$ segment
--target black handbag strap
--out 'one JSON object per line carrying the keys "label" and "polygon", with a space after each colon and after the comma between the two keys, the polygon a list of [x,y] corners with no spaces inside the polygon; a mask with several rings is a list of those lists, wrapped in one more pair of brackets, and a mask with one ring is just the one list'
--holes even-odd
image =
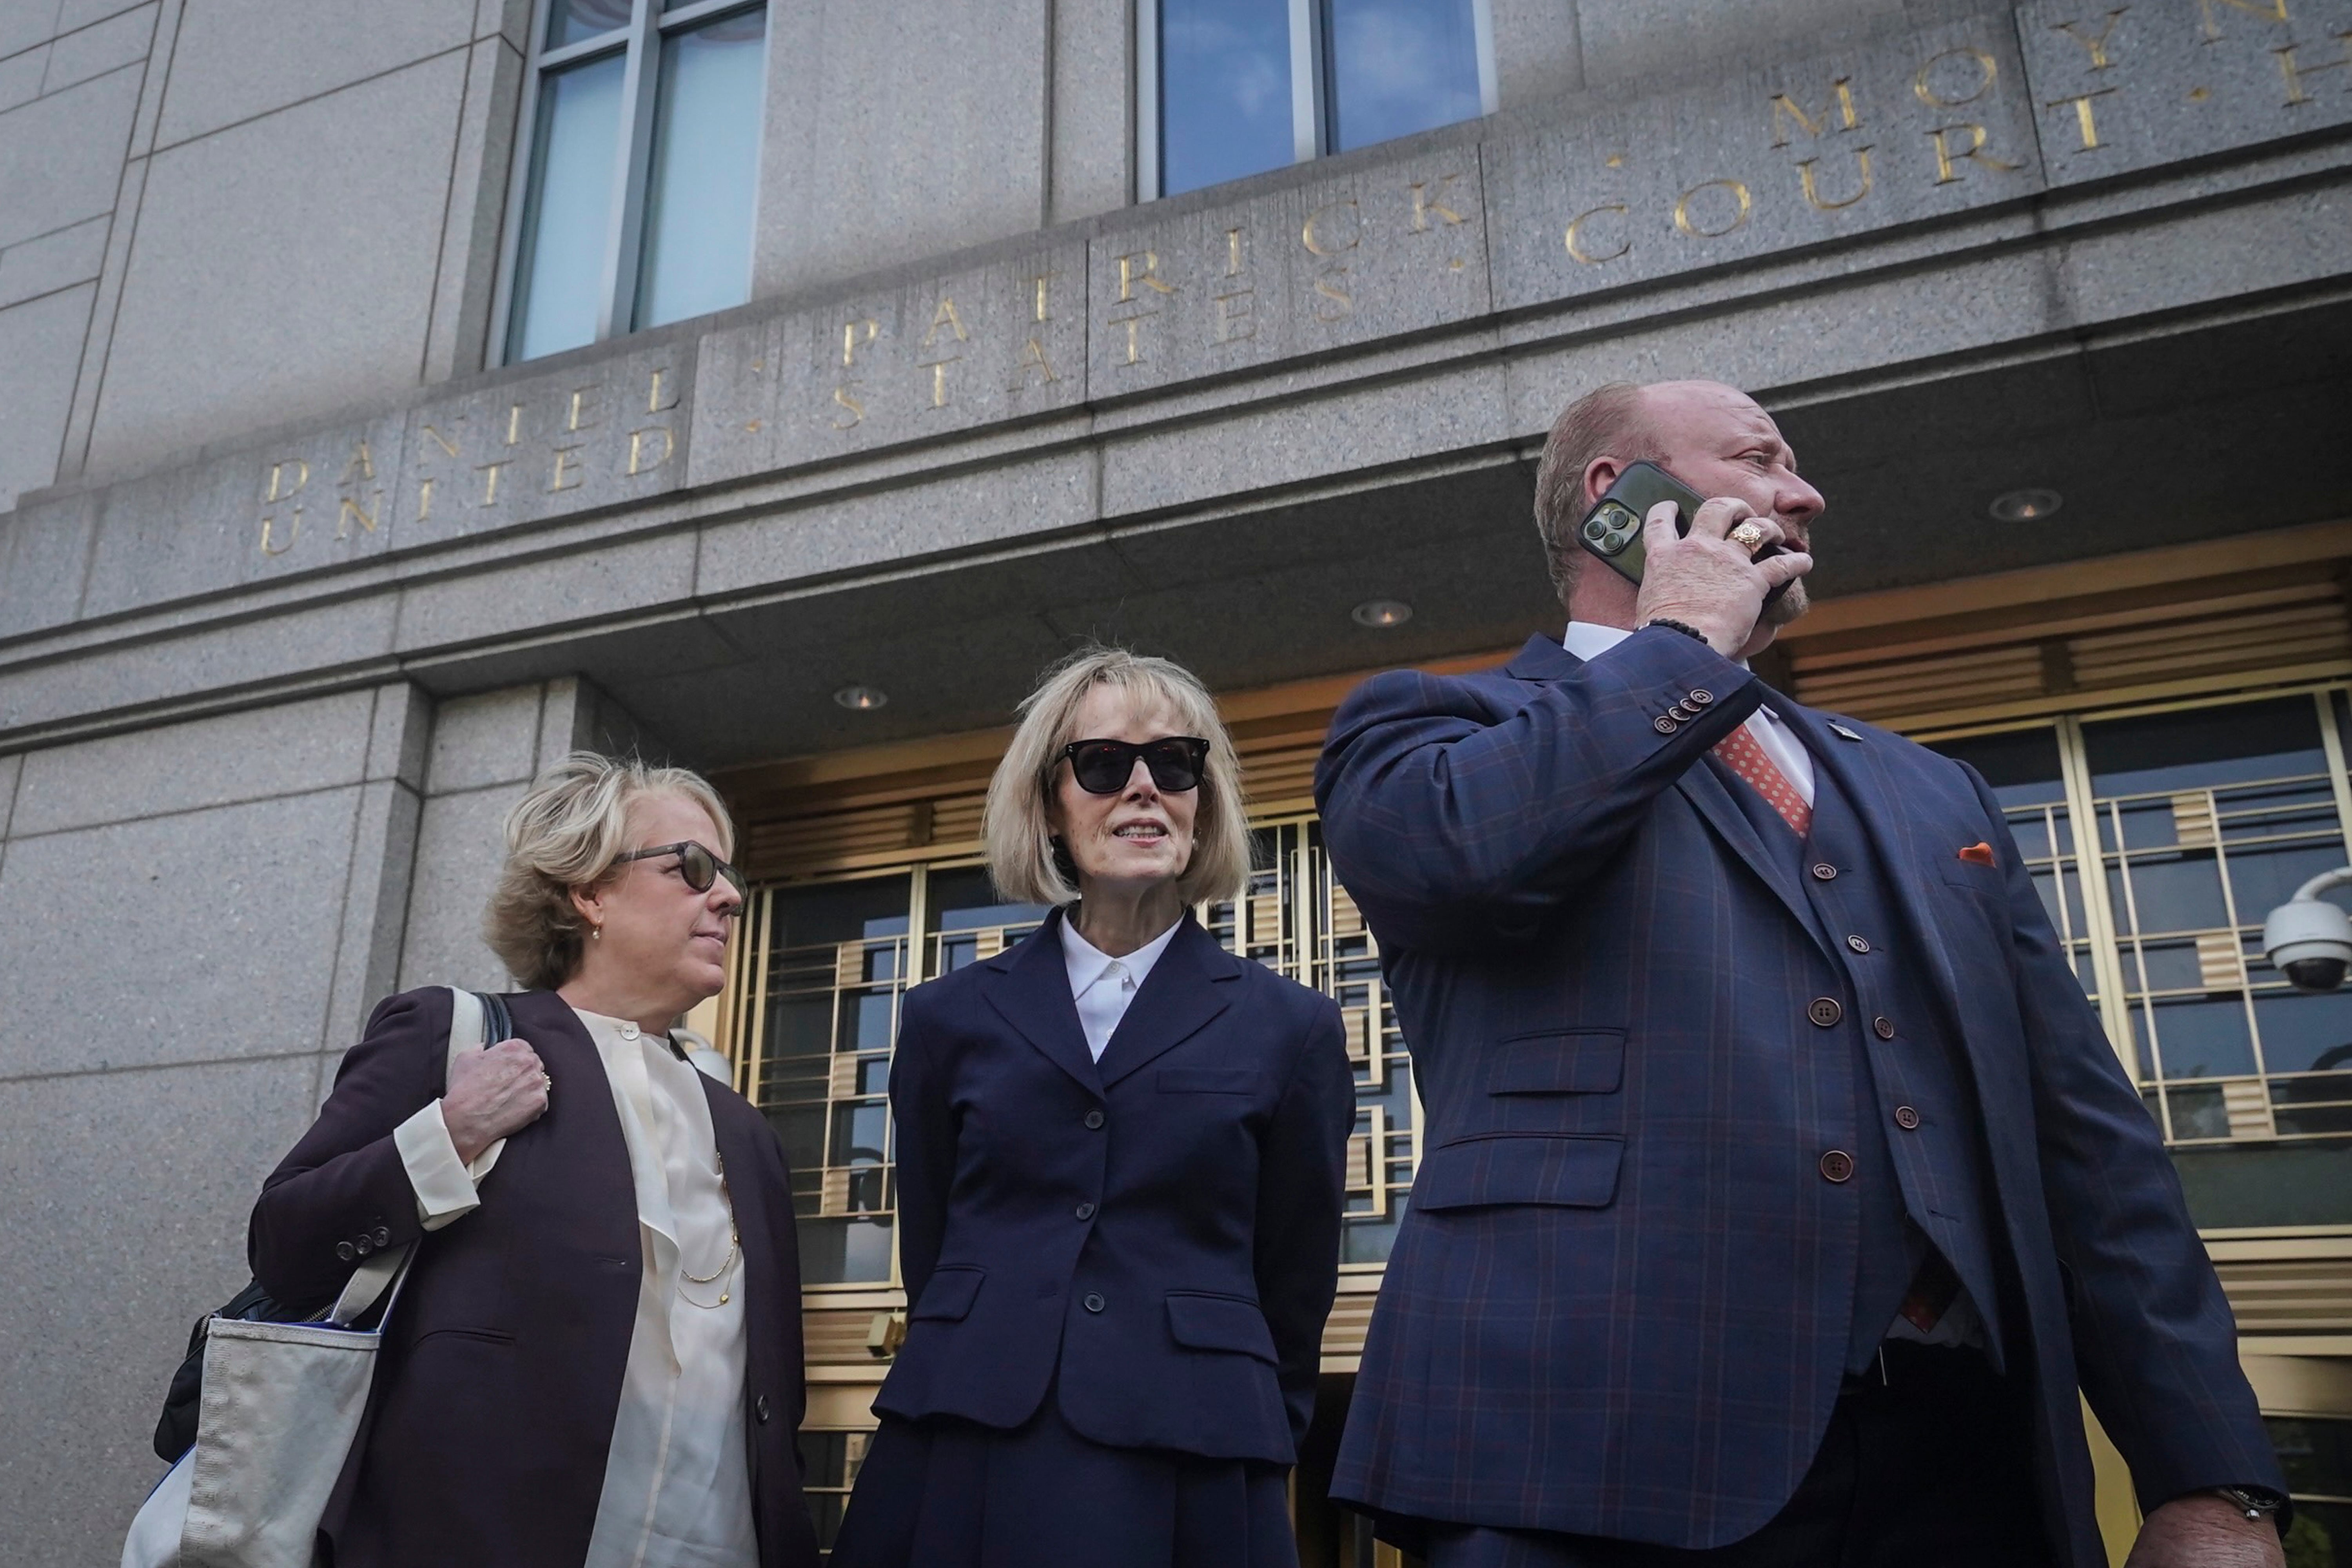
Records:
{"label": "black handbag strap", "polygon": [[482,1043],[485,1048],[515,1036],[510,1011],[503,994],[476,993],[477,999],[482,1005],[484,1016],[484,1037]]}

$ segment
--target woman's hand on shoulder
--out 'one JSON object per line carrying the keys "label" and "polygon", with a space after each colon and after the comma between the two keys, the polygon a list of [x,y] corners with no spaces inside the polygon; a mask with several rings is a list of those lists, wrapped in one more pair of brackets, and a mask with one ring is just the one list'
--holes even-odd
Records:
{"label": "woman's hand on shoulder", "polygon": [[459,1159],[468,1164],[492,1144],[525,1128],[547,1111],[551,1086],[536,1050],[520,1038],[509,1038],[482,1050],[463,1052],[449,1063],[446,1091],[442,1100],[442,1115]]}

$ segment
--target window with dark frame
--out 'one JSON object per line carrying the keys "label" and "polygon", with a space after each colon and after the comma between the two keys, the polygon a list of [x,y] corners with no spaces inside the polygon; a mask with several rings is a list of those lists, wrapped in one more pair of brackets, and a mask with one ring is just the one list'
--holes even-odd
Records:
{"label": "window with dark frame", "polygon": [[766,9],[756,0],[541,0],[507,238],[505,284],[493,339],[501,363],[517,363],[741,303],[749,298],[766,49]]}
{"label": "window with dark frame", "polygon": [[1492,113],[1497,104],[1488,0],[1146,0],[1138,7],[1139,193],[1143,199],[1172,195]]}

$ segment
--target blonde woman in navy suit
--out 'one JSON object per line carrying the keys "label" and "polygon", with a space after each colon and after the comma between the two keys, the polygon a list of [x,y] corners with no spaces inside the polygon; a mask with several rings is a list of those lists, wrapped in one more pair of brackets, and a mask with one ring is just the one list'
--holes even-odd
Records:
{"label": "blonde woman in navy suit", "polygon": [[911,1308],[907,1339],[875,1405],[883,1420],[861,1472],[831,1562],[840,1568],[1296,1568],[1285,1481],[1311,1413],[1323,1324],[1334,1294],[1345,1142],[1354,1120],[1352,1077],[1333,1002],[1222,950],[1189,910],[1240,892],[1248,870],[1234,752],[1205,689],[1171,662],[1098,648],[1067,660],[1034,693],[989,794],[985,829],[992,874],[1005,897],[1056,906],[1042,928],[1012,950],[909,992],[892,1070],[901,1263]]}

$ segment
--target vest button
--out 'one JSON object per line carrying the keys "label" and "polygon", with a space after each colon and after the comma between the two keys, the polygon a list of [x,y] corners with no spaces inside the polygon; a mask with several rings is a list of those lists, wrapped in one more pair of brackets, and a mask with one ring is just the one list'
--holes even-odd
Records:
{"label": "vest button", "polygon": [[1694,706],[1701,708],[1710,705],[1714,700],[1712,692],[1705,689],[1694,689],[1684,700]]}
{"label": "vest button", "polygon": [[1845,940],[1850,950],[1858,954],[1865,954],[1871,951],[1871,944],[1862,936],[1856,934],[1848,936]]}
{"label": "vest button", "polygon": [[1090,1130],[1098,1130],[1105,1125],[1106,1118],[1104,1112],[1099,1109],[1088,1110],[1083,1120],[1084,1126]]}
{"label": "vest button", "polygon": [[1906,1131],[1915,1130],[1920,1125],[1921,1118],[1916,1109],[1907,1105],[1897,1107],[1894,1113],[1895,1121]]}
{"label": "vest button", "polygon": [[1090,1220],[1096,1211],[1096,1205],[1090,1202],[1082,1202],[1076,1206],[1075,1215],[1079,1221]]}
{"label": "vest button", "polygon": [[1823,1178],[1833,1184],[1842,1184],[1850,1179],[1853,1170],[1853,1158],[1845,1152],[1832,1149],[1820,1156],[1819,1168]]}
{"label": "vest button", "polygon": [[1675,732],[1679,726],[1677,721],[1666,715],[1661,715],[1654,721],[1654,727],[1658,733],[1669,735]]}
{"label": "vest button", "polygon": [[1837,868],[1827,863],[1817,863],[1811,868],[1811,874],[1814,879],[1824,881],[1834,879],[1838,874]]}
{"label": "vest button", "polygon": [[1823,996],[1813,999],[1807,1008],[1808,1016],[1814,1025],[1826,1028],[1839,1024],[1843,1015],[1842,1005],[1833,998]]}
{"label": "vest button", "polygon": [[1882,1040],[1892,1040],[1895,1034],[1895,1026],[1891,1019],[1882,1016],[1873,1019],[1873,1030]]}
{"label": "vest button", "polygon": [[1086,1310],[1091,1313],[1101,1313],[1107,1305],[1104,1298],[1100,1293],[1089,1292],[1082,1300],[1082,1304]]}

